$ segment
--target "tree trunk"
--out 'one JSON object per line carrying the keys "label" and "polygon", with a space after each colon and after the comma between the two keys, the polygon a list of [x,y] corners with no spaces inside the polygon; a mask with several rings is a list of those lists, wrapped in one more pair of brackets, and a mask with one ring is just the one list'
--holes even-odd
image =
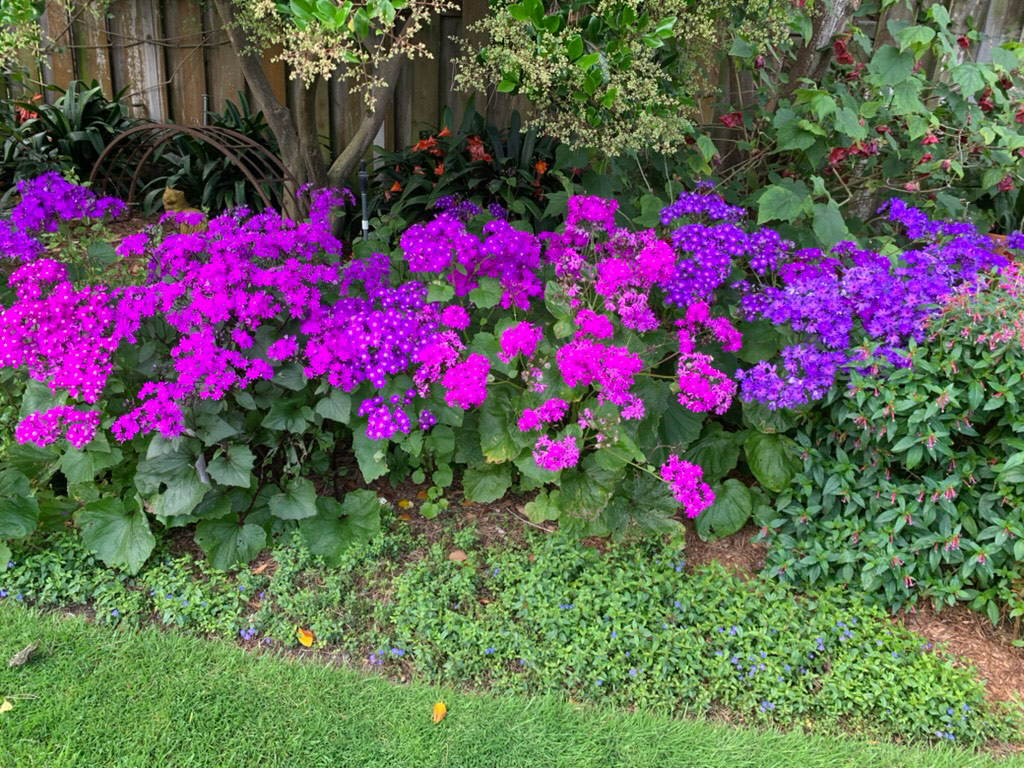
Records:
{"label": "tree trunk", "polygon": [[382,85],[372,90],[373,110],[366,109],[359,128],[327,171],[328,182],[333,186],[342,186],[354,171],[359,162],[371,145],[385,118],[387,110],[387,99],[391,98],[405,62],[405,56],[396,56],[387,60],[380,68],[378,72]]}
{"label": "tree trunk", "polygon": [[813,19],[811,39],[798,51],[795,62],[788,72],[789,78],[787,92],[791,93],[801,86],[800,80],[807,78],[819,81],[829,60],[830,53],[828,47],[834,37],[847,26],[862,0],[827,0],[825,6]]}

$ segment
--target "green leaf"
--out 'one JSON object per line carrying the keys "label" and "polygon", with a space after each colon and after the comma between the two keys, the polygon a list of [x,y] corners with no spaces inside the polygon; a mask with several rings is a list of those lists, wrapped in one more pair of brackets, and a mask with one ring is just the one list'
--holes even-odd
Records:
{"label": "green leaf", "polygon": [[906,50],[902,52],[892,45],[884,45],[876,50],[868,65],[869,72],[874,75],[879,85],[895,86],[911,77],[914,65],[914,55]]}
{"label": "green leaf", "polygon": [[799,468],[796,461],[797,449],[792,440],[780,435],[755,432],[748,436],[744,443],[744,449],[748,465],[759,483],[773,492],[779,493],[789,486],[795,473]]}
{"label": "green leaf", "polygon": [[483,277],[479,279],[477,287],[468,293],[468,297],[479,309],[487,309],[496,306],[501,298],[503,291],[501,284],[497,279],[487,277]]}
{"label": "green leaf", "polygon": [[597,514],[607,505],[616,483],[624,474],[623,470],[610,470],[600,467],[593,456],[588,456],[578,468],[562,470],[561,493],[561,507],[564,513],[577,517],[584,517]]}
{"label": "green leaf", "polygon": [[356,457],[359,468],[365,482],[369,483],[387,473],[388,469],[386,458],[387,441],[381,440],[374,441],[367,438],[364,431],[361,429],[353,435],[353,451]]}
{"label": "green leaf", "polygon": [[742,345],[736,355],[740,360],[752,364],[771,359],[783,347],[783,339],[778,329],[769,322],[764,320],[758,320],[752,323],[741,324],[737,329],[741,331]]}
{"label": "green leaf", "polygon": [[708,136],[704,134],[700,134],[697,138],[696,143],[698,149],[705,162],[709,162],[718,154],[718,150],[712,139]]}
{"label": "green leaf", "polygon": [[985,81],[980,69],[979,65],[973,62],[968,61],[960,64],[950,69],[950,77],[953,82],[960,86],[962,96],[969,98],[985,87]]}
{"label": "green leaf", "polygon": [[7,564],[11,561],[12,552],[9,546],[3,542],[0,542],[0,573],[7,568]]}
{"label": "green leaf", "polygon": [[733,38],[729,53],[730,56],[746,59],[754,56],[754,49],[748,41],[736,34]]}
{"label": "green leaf", "polygon": [[91,243],[87,248],[88,258],[92,266],[97,267],[107,267],[117,261],[118,257],[114,248],[111,244],[105,241],[99,240]]}
{"label": "green leaf", "polygon": [[685,448],[699,437],[704,419],[703,414],[693,413],[672,399],[663,411],[660,426],[660,433],[665,444],[677,449]]}
{"label": "green leaf", "polygon": [[915,79],[911,79],[898,84],[893,91],[893,108],[895,112],[908,114],[917,113],[921,113],[925,111],[925,107],[920,99],[920,95],[922,88],[922,83]]}
{"label": "green leaf", "polygon": [[991,48],[991,58],[992,64],[1007,72],[1010,72],[1015,69],[1021,64],[1016,51],[1002,46]]}
{"label": "green leaf", "polygon": [[227,447],[226,452],[213,460],[208,467],[208,471],[211,477],[221,484],[246,488],[250,486],[252,472],[255,460],[255,456],[247,446],[233,444]]}
{"label": "green leaf", "polygon": [[502,463],[467,468],[463,476],[462,483],[464,492],[467,499],[480,503],[488,503],[498,500],[504,496],[511,484],[511,473],[508,464]]}
{"label": "green leaf", "polygon": [[935,30],[927,26],[908,26],[898,31],[895,35],[895,39],[900,45],[900,52],[912,47],[923,48],[928,46],[935,38],[936,34]]}
{"label": "green leaf", "polygon": [[533,500],[524,505],[523,510],[530,521],[534,523],[557,520],[561,515],[560,502],[560,491],[556,489],[540,491]]}
{"label": "green leaf", "polygon": [[262,421],[262,426],[277,431],[286,431],[301,435],[306,432],[309,424],[313,419],[313,411],[305,404],[305,398],[292,398],[290,399],[277,399],[271,405],[270,410]]}
{"label": "green leaf", "polygon": [[61,457],[60,464],[61,470],[69,484],[93,482],[97,475],[109,468],[121,463],[123,456],[119,448],[108,449],[105,451],[93,449],[89,445],[83,450],[79,450],[69,447]]}
{"label": "green leaf", "polygon": [[865,126],[860,123],[857,113],[853,110],[847,107],[843,107],[838,109],[835,115],[835,125],[836,129],[844,134],[854,141],[864,140],[867,136],[867,130]]}
{"label": "green leaf", "polygon": [[583,54],[584,47],[583,38],[578,34],[567,40],[565,46],[566,54],[570,61],[574,61]]}
{"label": "green leaf", "polygon": [[704,432],[700,439],[690,446],[683,455],[686,460],[701,466],[705,482],[713,484],[735,468],[738,462],[739,450],[736,433],[725,432],[719,422],[709,422],[705,427]]}
{"label": "green leaf", "polygon": [[13,469],[2,469],[0,473],[0,539],[22,538],[32,533],[36,528],[39,517],[39,509],[37,501],[32,495],[29,480],[21,473]]}
{"label": "green leaf", "polygon": [[794,187],[775,184],[768,187],[758,200],[758,225],[775,220],[791,222],[800,215],[808,198],[806,191],[801,194]]}
{"label": "green leaf", "polygon": [[345,551],[354,545],[367,543],[380,532],[380,501],[371,490],[357,490],[347,494],[343,503],[338,503],[335,499],[323,498],[317,500],[317,514],[299,522],[299,530],[312,554],[323,557],[329,564],[337,565]]}
{"label": "green leaf", "polygon": [[262,550],[266,543],[266,532],[262,527],[252,524],[240,524],[231,516],[219,519],[205,520],[197,524],[194,538],[197,544],[208,557],[213,567],[222,570],[228,570],[237,566],[245,566]]}
{"label": "green leaf", "polygon": [[502,389],[491,393],[480,408],[480,448],[487,462],[499,463],[516,459],[522,452],[525,447],[533,442],[533,438],[527,433],[520,432],[516,425],[520,409],[514,406],[511,397]]}
{"label": "green leaf", "polygon": [[620,483],[601,516],[612,537],[620,541],[631,526],[649,534],[667,534],[678,528],[679,523],[672,518],[679,506],[665,482],[645,472],[633,472]]}
{"label": "green leaf", "polygon": [[134,576],[139,571],[155,547],[155,538],[150,530],[146,516],[143,512],[126,513],[123,503],[117,499],[105,498],[86,504],[75,518],[82,530],[82,543],[108,565],[121,567]]}
{"label": "green leaf", "polygon": [[838,205],[832,199],[827,203],[816,203],[813,207],[813,217],[812,228],[819,240],[826,249],[830,249],[838,242],[850,239],[850,233]]}
{"label": "green leaf", "polygon": [[765,434],[773,434],[785,432],[795,426],[797,422],[796,414],[789,409],[779,408],[772,410],[762,403],[754,402],[742,402],[743,421],[749,426]]}
{"label": "green leaf", "polygon": [[317,496],[312,482],[304,478],[295,478],[287,485],[283,491],[271,497],[269,503],[270,513],[276,517],[287,520],[299,520],[317,515],[316,502]]}
{"label": "green leaf", "polygon": [[750,518],[753,508],[753,501],[749,489],[736,479],[729,479],[715,490],[715,500],[712,506],[702,512],[696,520],[696,530],[701,539],[705,541],[731,535],[740,530]]}

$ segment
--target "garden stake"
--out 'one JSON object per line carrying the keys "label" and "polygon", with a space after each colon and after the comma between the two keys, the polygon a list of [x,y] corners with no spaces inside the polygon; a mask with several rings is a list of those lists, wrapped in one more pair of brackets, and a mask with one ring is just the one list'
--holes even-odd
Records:
{"label": "garden stake", "polygon": [[365,161],[361,161],[360,166],[360,170],[358,174],[362,209],[362,219],[361,223],[362,229],[362,238],[365,242],[368,238],[369,224],[367,210],[368,174]]}

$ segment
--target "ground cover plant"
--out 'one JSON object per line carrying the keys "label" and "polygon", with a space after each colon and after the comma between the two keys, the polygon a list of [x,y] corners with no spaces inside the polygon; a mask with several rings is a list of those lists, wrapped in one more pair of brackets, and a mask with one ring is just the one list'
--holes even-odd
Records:
{"label": "ground cover plant", "polygon": [[[18,669],[0,668],[0,692],[13,706],[0,720],[0,757],[21,767],[84,768],[100,763],[142,768],[170,754],[178,766],[193,768],[259,763],[266,766],[293,765],[297,754],[310,766],[420,765],[487,766],[659,766],[675,764],[685,755],[686,764],[703,768],[757,768],[798,764],[814,768],[853,768],[875,764],[904,768],[1014,768],[1020,758],[997,758],[955,747],[933,750],[762,728],[744,728],[601,707],[584,707],[550,697],[486,696],[416,683],[401,686],[346,669],[267,656],[255,657],[221,644],[155,631],[111,633],[80,620],[38,615],[23,609],[0,607],[0,656],[37,639],[41,646],[34,661]],[[431,711],[438,700],[445,702],[448,714],[437,726],[431,725]],[[110,722],[119,722],[117,739],[110,738]],[[288,698],[269,693],[287,689]]]}
{"label": "ground cover plant", "polygon": [[518,693],[570,695],[574,701],[692,715],[727,710],[731,719],[750,723],[854,728],[877,737],[969,744],[1014,737],[1015,720],[984,702],[983,688],[971,669],[958,666],[924,640],[890,623],[881,611],[837,590],[802,597],[770,581],[743,581],[716,566],[684,571],[682,540],[625,544],[597,550],[563,536],[536,536],[490,548],[479,540],[472,525],[436,527],[428,540],[415,534],[400,516],[387,509],[381,534],[348,550],[337,565],[328,565],[297,538],[279,544],[261,566],[229,575],[163,546],[135,577],[105,567],[73,534],[62,530],[43,542],[20,545],[0,579],[0,606],[70,607],[90,611],[97,623],[126,630],[154,621],[167,628],[232,639],[246,647],[270,650],[299,649],[306,643],[358,668],[398,679],[444,681]]}

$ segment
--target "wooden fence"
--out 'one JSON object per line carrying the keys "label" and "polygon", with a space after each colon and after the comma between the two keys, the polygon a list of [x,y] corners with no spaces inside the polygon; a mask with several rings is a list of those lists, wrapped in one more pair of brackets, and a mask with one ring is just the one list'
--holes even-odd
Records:
{"label": "wooden fence", "polygon": [[[55,43],[36,75],[43,82],[64,87],[73,79],[97,80],[108,94],[124,88],[137,116],[190,124],[202,124],[205,111],[220,112],[228,99],[237,101],[237,94],[246,90],[244,79],[212,2],[194,0],[113,0],[105,17],[98,18],[84,9],[68,13],[60,3],[48,2],[42,20],[44,34]],[[487,14],[487,0],[462,0],[460,10],[434,20],[421,34],[435,58],[407,63],[390,103],[386,120],[376,143],[391,148],[408,144],[420,130],[437,126],[445,106],[460,117],[466,98],[452,90],[456,45],[452,38],[463,35],[468,25]],[[974,52],[985,59],[991,47],[1007,40],[1021,40],[1024,35],[1024,0],[915,0],[915,9],[909,10],[898,4],[879,16],[877,29],[884,37],[885,23],[890,18],[912,18],[915,10],[940,2],[948,7],[956,27],[964,28],[969,17],[983,35]],[[334,80],[318,84],[320,133],[336,153],[355,131],[361,118],[359,97],[350,94],[344,81]],[[287,104],[289,93],[300,84],[289,79],[285,65],[268,52],[264,57],[264,67],[274,91]],[[486,104],[475,104],[500,126],[514,105],[509,98],[492,96]],[[33,68],[37,65],[26,54],[25,65]]]}

